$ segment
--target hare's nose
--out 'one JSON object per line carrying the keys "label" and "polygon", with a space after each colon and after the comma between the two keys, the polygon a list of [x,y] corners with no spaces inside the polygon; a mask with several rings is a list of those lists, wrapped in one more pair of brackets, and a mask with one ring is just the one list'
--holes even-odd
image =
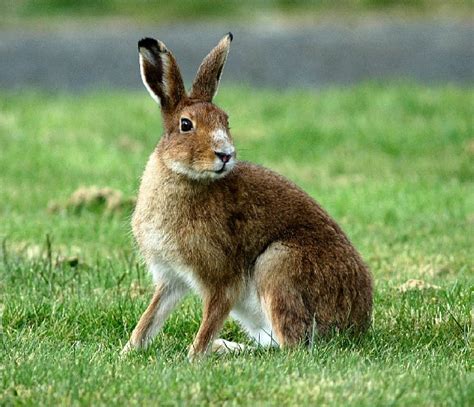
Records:
{"label": "hare's nose", "polygon": [[232,154],[229,154],[221,152],[215,151],[215,155],[224,163],[225,163],[229,162],[232,157]]}

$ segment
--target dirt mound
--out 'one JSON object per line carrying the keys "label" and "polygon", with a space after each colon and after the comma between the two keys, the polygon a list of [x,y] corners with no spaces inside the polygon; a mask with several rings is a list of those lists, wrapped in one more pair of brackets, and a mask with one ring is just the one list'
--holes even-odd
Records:
{"label": "dirt mound", "polygon": [[82,186],[72,193],[65,203],[62,204],[55,201],[49,203],[48,207],[48,211],[52,213],[62,212],[81,213],[85,211],[108,214],[112,214],[124,212],[129,212],[135,207],[136,199],[131,197],[125,197],[121,191],[108,187],[89,186],[89,187]]}
{"label": "dirt mound", "polygon": [[441,288],[439,286],[428,283],[422,280],[413,279],[409,279],[411,280],[408,280],[403,284],[398,287],[398,288],[400,292],[404,292],[416,290],[426,290],[428,289],[437,290]]}

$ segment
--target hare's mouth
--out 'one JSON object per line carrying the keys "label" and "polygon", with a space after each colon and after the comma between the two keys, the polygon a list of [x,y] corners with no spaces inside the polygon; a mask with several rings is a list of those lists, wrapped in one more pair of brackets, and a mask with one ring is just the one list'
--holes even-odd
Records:
{"label": "hare's mouth", "polygon": [[221,174],[225,172],[226,170],[226,163],[224,163],[221,168],[222,169],[220,169],[216,171],[213,171],[217,174]]}
{"label": "hare's mouth", "polygon": [[222,164],[219,169],[203,168],[197,168],[193,166],[187,165],[179,161],[165,160],[165,162],[169,169],[174,172],[179,174],[184,175],[192,179],[197,180],[216,179],[226,175],[227,173],[231,171],[234,166],[234,161]]}

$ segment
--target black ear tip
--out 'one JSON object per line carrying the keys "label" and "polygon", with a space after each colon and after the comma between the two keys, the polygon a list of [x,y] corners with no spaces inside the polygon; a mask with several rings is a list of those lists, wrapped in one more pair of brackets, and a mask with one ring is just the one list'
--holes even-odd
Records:
{"label": "black ear tip", "polygon": [[152,38],[147,37],[142,39],[138,42],[138,49],[142,48],[146,48],[149,49],[153,47],[157,47],[158,49],[160,48],[157,40]]}
{"label": "black ear tip", "polygon": [[226,35],[228,35],[231,42],[233,41],[233,34],[231,32],[227,32],[229,33]]}

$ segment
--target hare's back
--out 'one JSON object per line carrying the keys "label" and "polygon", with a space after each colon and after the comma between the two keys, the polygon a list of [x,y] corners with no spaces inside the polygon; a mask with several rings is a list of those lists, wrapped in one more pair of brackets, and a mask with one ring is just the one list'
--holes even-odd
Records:
{"label": "hare's back", "polygon": [[276,228],[280,234],[284,230],[293,230],[297,228],[303,228],[308,231],[313,230],[319,233],[331,234],[346,238],[337,224],[321,206],[310,196],[293,182],[281,175],[267,168],[247,162],[239,162],[231,174],[222,180],[226,186],[222,188],[228,195],[225,199],[234,203],[234,210],[238,211],[265,226],[269,230]]}

